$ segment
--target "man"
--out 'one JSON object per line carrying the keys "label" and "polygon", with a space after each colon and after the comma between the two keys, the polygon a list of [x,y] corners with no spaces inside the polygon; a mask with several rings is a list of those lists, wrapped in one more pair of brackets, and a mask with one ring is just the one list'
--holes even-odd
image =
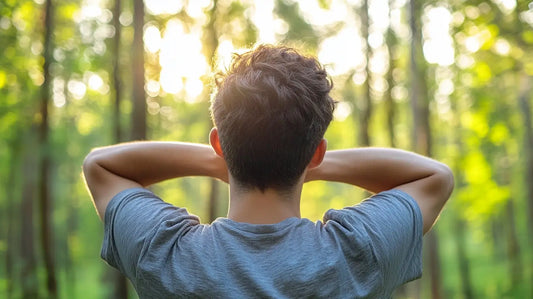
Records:
{"label": "man", "polygon": [[[421,257],[422,235],[432,227],[453,188],[453,176],[447,166],[416,154],[395,149],[367,148],[327,151],[323,136],[332,118],[334,102],[328,94],[332,86],[324,69],[315,59],[298,54],[294,49],[260,45],[255,50],[236,56],[227,73],[217,78],[217,90],[210,106],[215,127],[210,134],[211,147],[200,144],[160,142],[136,142],[95,149],[86,158],[83,169],[96,209],[105,226],[102,257],[130,279],[141,298],[206,297],[239,298],[262,297],[276,298],[313,297],[388,298],[396,287],[421,276]],[[219,218],[211,224],[200,224],[199,219],[185,210],[166,203],[144,187],[165,180],[186,176],[210,176],[230,183],[230,203],[227,218]],[[376,194],[358,205],[326,212],[323,221],[314,222],[300,218],[300,197],[304,181],[321,180],[348,183]]]}

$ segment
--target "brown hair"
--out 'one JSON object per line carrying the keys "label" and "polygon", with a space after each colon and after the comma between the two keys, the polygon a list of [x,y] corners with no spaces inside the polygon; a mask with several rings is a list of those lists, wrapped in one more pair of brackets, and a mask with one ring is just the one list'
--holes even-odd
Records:
{"label": "brown hair", "polygon": [[316,59],[302,55],[292,48],[267,45],[262,45],[253,50],[240,55],[235,54],[231,65],[225,74],[218,74],[216,79],[217,89],[211,103],[212,119],[218,130],[221,146],[229,171],[241,187],[248,188],[287,190],[294,186],[310,161],[332,118],[335,103],[329,95],[332,85],[325,70]]}

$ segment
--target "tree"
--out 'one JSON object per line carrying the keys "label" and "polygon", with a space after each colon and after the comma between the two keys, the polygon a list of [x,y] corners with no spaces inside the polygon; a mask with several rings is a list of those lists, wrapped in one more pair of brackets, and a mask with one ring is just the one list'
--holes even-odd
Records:
{"label": "tree", "polygon": [[[411,39],[409,67],[410,77],[410,101],[413,121],[412,128],[412,146],[414,151],[427,156],[431,156],[431,133],[429,121],[429,106],[426,77],[423,59],[422,48],[422,38],[420,25],[422,6],[420,2],[415,0],[409,0],[409,26],[411,34]],[[429,265],[432,298],[441,298],[442,290],[440,272],[440,262],[438,252],[438,239],[436,230],[435,229],[426,235],[426,253]]]}
{"label": "tree", "polygon": [[[523,74],[520,89],[519,102],[523,116],[524,130],[524,152],[526,156],[524,176],[525,185],[527,189],[526,192],[528,200],[527,203],[528,210],[527,215],[529,232],[533,231],[533,184],[531,183],[533,180],[533,124],[531,114],[531,107],[529,103],[529,98],[531,87],[531,77]],[[530,233],[529,238],[530,244],[533,248],[533,239]],[[533,273],[531,276],[531,280],[533,280]],[[531,291],[533,294],[533,286]]]}
{"label": "tree", "polygon": [[121,113],[120,108],[122,92],[122,85],[120,75],[121,75],[120,54],[121,32],[120,16],[121,12],[121,0],[115,0],[113,10],[113,26],[115,33],[113,40],[112,56],[113,64],[112,62],[113,67],[112,71],[113,77],[114,104],[113,109],[114,109],[113,120],[113,126],[114,138],[117,143],[121,141],[122,137],[121,131],[122,129],[120,123],[120,115]]}
{"label": "tree", "polygon": [[50,67],[53,57],[52,33],[54,29],[54,6],[51,0],[46,0],[44,10],[44,47],[43,59],[44,57],[43,71],[44,81],[41,87],[40,109],[39,140],[40,153],[39,170],[39,191],[40,213],[41,243],[47,276],[46,284],[49,295],[53,298],[57,297],[57,285],[55,269],[54,252],[54,233],[52,218],[53,208],[50,187],[50,163],[49,122],[49,112],[48,107],[50,100],[52,75]]}
{"label": "tree", "polygon": [[21,285],[23,298],[36,298],[39,286],[36,274],[37,266],[34,239],[35,235],[34,228],[34,208],[35,190],[37,186],[36,182],[37,178],[33,168],[38,161],[30,149],[35,148],[36,138],[32,132],[26,136],[24,144],[25,146],[23,153],[24,160],[22,164],[22,173],[24,177],[22,185],[21,211],[21,218],[20,258],[22,266],[21,269]]}
{"label": "tree", "polygon": [[[113,26],[115,33],[113,40],[112,55],[112,61],[113,87],[114,96],[113,107],[113,135],[114,143],[118,143],[122,141],[122,131],[120,119],[121,111],[120,104],[121,106],[122,86],[120,75],[121,73],[120,54],[121,32],[120,16],[121,12],[121,0],[115,0],[113,8]],[[128,283],[126,277],[115,269],[109,268],[107,275],[110,276],[113,286],[113,290],[109,298],[128,298]],[[144,89],[144,80],[142,86]],[[134,34],[138,34],[136,30]],[[136,134],[132,131],[132,135]],[[143,109],[142,107],[138,109]]]}
{"label": "tree", "polygon": [[[4,215],[6,231],[5,239],[7,243],[5,255],[5,272],[7,277],[11,277],[13,279],[7,281],[7,285],[6,290],[7,298],[11,298],[13,291],[16,274],[14,270],[14,266],[16,258],[16,252],[18,252],[16,236],[20,234],[15,225],[15,214],[19,206],[15,200],[7,200],[6,214]],[[10,165],[8,168],[12,174],[18,173],[17,168],[20,163],[21,140],[18,138],[12,142],[11,148],[14,150],[10,161]],[[15,174],[8,177],[6,184],[6,198],[11,199],[17,198],[15,190],[19,190],[19,188],[16,184],[18,178]],[[21,247],[25,250],[32,250],[27,254],[30,259],[22,261],[28,262],[30,270],[28,273],[35,269],[35,264],[34,247],[32,243],[25,247]],[[32,218],[28,226],[32,230],[26,237],[24,236],[20,239],[25,239],[24,243],[33,241],[28,240],[33,237],[33,220]],[[30,197],[29,204],[32,208],[32,200]],[[33,208],[29,209],[32,213],[31,217],[33,218]],[[24,213],[28,213],[24,209],[20,209]],[[27,219],[25,214],[22,219]]]}
{"label": "tree", "polygon": [[[210,63],[211,71],[214,71],[215,57],[215,53],[218,46],[218,33],[215,27],[217,20],[217,7],[218,1],[214,0],[211,7],[207,13],[208,17],[208,22],[204,28],[204,50],[206,58]],[[217,209],[219,198],[219,184],[217,180],[210,178],[210,188],[208,208],[208,220],[210,223],[218,217],[217,213]],[[210,118],[207,122],[211,123]]]}
{"label": "tree", "polygon": [[146,139],[146,97],[144,88],[145,84],[144,73],[144,46],[143,42],[144,10],[144,2],[141,0],[134,0],[134,9],[133,24],[134,30],[132,63],[133,71],[133,93],[132,98],[133,102],[131,138],[134,140],[141,140]]}
{"label": "tree", "polygon": [[396,113],[396,109],[392,93],[392,90],[394,86],[394,81],[393,74],[395,67],[395,48],[397,44],[396,37],[394,30],[392,26],[392,21],[391,12],[393,8],[394,0],[389,0],[388,4],[389,8],[389,13],[388,17],[389,21],[389,25],[386,32],[385,37],[386,46],[388,50],[388,68],[387,72],[385,76],[388,87],[384,97],[385,98],[387,126],[387,131],[389,139],[389,143],[391,147],[396,147],[396,137],[394,125],[396,120],[395,117]]}
{"label": "tree", "polygon": [[370,66],[372,55],[372,48],[369,41],[369,34],[370,20],[368,11],[369,7],[369,0],[364,0],[361,9],[360,7],[361,25],[361,35],[365,42],[365,55],[366,61],[365,68],[366,78],[363,84],[363,92],[361,101],[359,101],[357,107],[359,107],[359,146],[369,146],[371,142],[370,139],[369,128],[370,120],[372,113],[371,83],[372,78]]}

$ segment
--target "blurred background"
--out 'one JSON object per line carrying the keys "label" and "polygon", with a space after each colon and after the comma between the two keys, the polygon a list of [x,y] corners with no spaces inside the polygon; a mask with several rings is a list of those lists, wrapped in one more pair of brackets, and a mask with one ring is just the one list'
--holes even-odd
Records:
{"label": "blurred background", "polygon": [[[0,227],[0,298],[137,298],[128,282],[99,258],[103,231],[81,177],[81,162],[91,148],[131,140],[174,140],[207,143],[211,123],[208,111],[213,73],[228,66],[232,53],[259,43],[286,44],[318,57],[327,68],[335,85],[333,96],[339,101],[334,119],[326,135],[331,149],[361,146],[399,147],[431,156],[453,167],[457,186],[434,231],[425,237],[423,278],[400,288],[394,298],[533,298],[533,136],[531,114],[533,75],[533,2],[509,0],[476,1],[428,0],[263,0],[259,1],[205,0],[34,0],[0,0]],[[227,213],[228,185],[206,178],[188,178],[169,181],[153,187],[154,191],[168,201],[199,215],[205,224]],[[328,208],[340,208],[360,202],[366,195],[362,190],[341,184],[313,182],[303,187],[302,214],[316,222]]]}

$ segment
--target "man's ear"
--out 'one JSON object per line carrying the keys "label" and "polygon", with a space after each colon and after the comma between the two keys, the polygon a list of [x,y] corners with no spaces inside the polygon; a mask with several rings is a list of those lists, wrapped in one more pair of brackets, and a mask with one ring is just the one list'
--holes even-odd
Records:
{"label": "man's ear", "polygon": [[326,152],[327,148],[327,141],[326,139],[322,139],[317,147],[308,167],[310,168],[314,168],[319,166],[322,162]]}
{"label": "man's ear", "polygon": [[216,154],[223,158],[224,157],[220,144],[220,142],[217,128],[212,128],[209,136],[210,143]]}

